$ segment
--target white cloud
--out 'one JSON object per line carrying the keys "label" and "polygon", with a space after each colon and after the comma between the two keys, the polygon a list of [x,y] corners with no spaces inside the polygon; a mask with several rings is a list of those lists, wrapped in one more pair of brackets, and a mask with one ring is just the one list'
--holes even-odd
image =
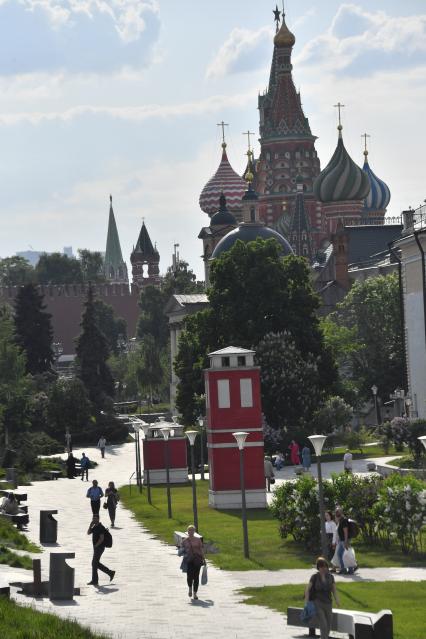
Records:
{"label": "white cloud", "polygon": [[264,65],[264,54],[270,54],[271,43],[273,36],[273,29],[265,26],[256,31],[252,31],[241,28],[234,28],[220,48],[216,55],[208,67],[206,74],[207,78],[221,77],[231,73],[243,71],[249,71]]}

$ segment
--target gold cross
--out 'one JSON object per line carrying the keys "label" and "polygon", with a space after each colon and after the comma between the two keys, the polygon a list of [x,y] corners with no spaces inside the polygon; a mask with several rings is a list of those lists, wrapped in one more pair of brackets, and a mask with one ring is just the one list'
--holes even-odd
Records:
{"label": "gold cross", "polygon": [[246,132],[241,133],[244,135],[247,135],[248,147],[248,152],[251,153],[251,144],[250,137],[251,135],[255,135],[255,133],[251,132],[249,130]]}
{"label": "gold cross", "polygon": [[345,105],[339,102],[333,106],[338,109],[339,130],[341,130],[342,127],[341,122],[341,109],[346,106]]}
{"label": "gold cross", "polygon": [[230,126],[222,120],[221,123],[218,123],[217,126],[220,126],[222,129],[222,144],[226,144],[225,137],[225,126]]}

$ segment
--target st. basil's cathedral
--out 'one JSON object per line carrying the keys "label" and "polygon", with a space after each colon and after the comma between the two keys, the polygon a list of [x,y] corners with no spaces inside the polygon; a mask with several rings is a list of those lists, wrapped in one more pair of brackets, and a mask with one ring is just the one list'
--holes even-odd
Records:
{"label": "st. basil's cathedral", "polygon": [[[199,237],[203,242],[203,255],[207,284],[210,259],[218,253],[216,246],[229,234],[235,235],[235,228],[244,224],[246,240],[265,235],[261,228],[272,229],[289,243],[293,252],[307,258],[316,271],[320,270],[332,251],[327,250],[336,240],[339,230],[348,226],[375,226],[375,234],[378,239],[384,230],[384,218],[390,199],[390,191],[386,184],[373,173],[368,162],[368,152],[366,146],[364,152],[365,161],[361,169],[352,159],[344,146],[339,104],[339,120],[337,146],[329,163],[322,172],[315,145],[316,136],[312,133],[309,122],[303,111],[300,94],[296,90],[292,75],[291,55],[296,39],[286,24],[284,15],[276,7],[275,12],[276,30],[268,89],[258,98],[260,155],[254,159],[249,140],[248,163],[243,176],[238,175],[231,166],[227,156],[225,138],[222,143],[222,155],[218,169],[202,190],[199,200],[200,208],[210,217],[209,224],[201,230]],[[242,218],[244,200],[247,196],[247,181],[252,194],[256,194],[256,226],[248,233],[248,220]],[[338,250],[342,252],[342,241],[340,237]],[[387,224],[386,239],[391,230]]]}

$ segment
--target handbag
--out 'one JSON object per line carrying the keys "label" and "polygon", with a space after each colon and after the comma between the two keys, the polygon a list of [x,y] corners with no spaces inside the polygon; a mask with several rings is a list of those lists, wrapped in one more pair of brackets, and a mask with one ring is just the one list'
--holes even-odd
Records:
{"label": "handbag", "polygon": [[207,566],[208,565],[204,564],[201,577],[201,585],[206,585],[208,582],[208,577]]}
{"label": "handbag", "polygon": [[350,568],[355,568],[357,564],[354,549],[350,546],[349,549],[345,550],[343,554],[343,561],[345,568],[349,569]]}
{"label": "handbag", "polygon": [[108,505],[106,500],[103,504],[103,508],[106,509],[108,508]]}
{"label": "handbag", "polygon": [[307,602],[302,610],[300,615],[300,619],[302,623],[308,623],[316,614],[316,607],[314,602],[310,600],[310,601]]}
{"label": "handbag", "polygon": [[275,484],[275,478],[271,477],[273,478],[270,478],[270,482],[271,486],[273,484]]}

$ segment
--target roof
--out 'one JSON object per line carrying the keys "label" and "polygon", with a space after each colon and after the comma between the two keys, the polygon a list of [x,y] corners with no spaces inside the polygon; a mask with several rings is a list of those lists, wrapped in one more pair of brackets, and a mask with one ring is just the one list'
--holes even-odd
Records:
{"label": "roof", "polygon": [[207,294],[202,293],[200,294],[175,294],[173,297],[183,306],[191,304],[208,303],[208,298]]}
{"label": "roof", "polygon": [[228,207],[231,212],[240,212],[242,207],[242,198],[247,186],[245,180],[234,171],[229,162],[226,152],[226,142],[222,146],[223,149],[221,161],[216,172],[204,187],[200,195],[199,202],[200,207],[203,211],[211,216],[219,210],[221,193],[225,195]]}
{"label": "roof", "polygon": [[233,354],[236,355],[253,354],[256,352],[255,351],[238,347],[231,346],[224,348],[208,354],[209,356],[216,355],[229,355]]}
{"label": "roof", "polygon": [[280,245],[282,254],[284,256],[294,253],[290,245],[282,235],[276,231],[263,225],[263,223],[243,223],[223,237],[216,246],[213,252],[212,258],[218,257],[219,255],[233,247],[237,240],[240,240],[246,243],[260,239],[265,240],[272,239],[276,239]]}
{"label": "roof", "polygon": [[112,205],[112,198],[110,195],[110,204],[108,228],[106,248],[104,262],[106,268],[111,267],[116,271],[123,265],[123,258],[115,218]]}
{"label": "roof", "polygon": [[397,224],[385,224],[379,225],[346,226],[345,231],[349,237],[348,264],[352,264],[366,260],[377,254],[388,250],[388,244],[394,241],[400,237],[404,226]]}
{"label": "roof", "polygon": [[144,222],[143,222],[136,246],[133,252],[136,253],[140,253],[145,256],[158,256],[158,251],[154,248],[150,238]]}
{"label": "roof", "polygon": [[194,313],[202,309],[209,304],[208,296],[203,293],[198,293],[196,294],[173,294],[168,300],[164,308],[164,314],[170,317],[177,315],[185,315]]}

